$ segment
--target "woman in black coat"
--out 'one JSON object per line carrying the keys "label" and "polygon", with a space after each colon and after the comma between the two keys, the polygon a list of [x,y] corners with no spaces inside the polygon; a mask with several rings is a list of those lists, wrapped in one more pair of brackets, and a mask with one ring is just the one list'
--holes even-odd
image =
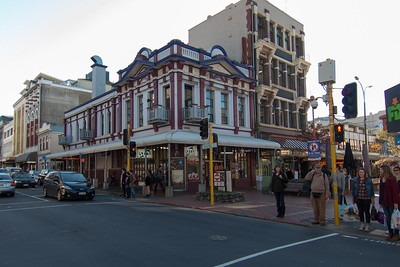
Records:
{"label": "woman in black coat", "polygon": [[276,217],[284,217],[285,213],[285,206],[284,197],[286,185],[288,182],[288,180],[284,173],[281,170],[280,166],[278,165],[274,168],[274,172],[272,177],[271,186],[271,190],[273,194],[274,194],[276,199],[277,211],[278,213]]}

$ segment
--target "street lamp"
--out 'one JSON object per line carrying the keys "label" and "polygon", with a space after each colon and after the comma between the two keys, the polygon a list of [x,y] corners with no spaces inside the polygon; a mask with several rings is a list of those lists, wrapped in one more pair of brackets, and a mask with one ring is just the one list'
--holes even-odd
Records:
{"label": "street lamp", "polygon": [[[355,80],[360,84],[362,91],[363,95],[363,99],[364,117],[364,130],[365,148],[367,156],[369,152],[369,147],[368,143],[367,134],[366,115],[366,105],[365,94],[365,90],[372,87],[372,85],[367,86],[364,90],[364,88],[362,84],[357,76],[355,76]],[[367,166],[364,158],[364,167],[368,167]],[[368,165],[369,167],[369,164]]]}

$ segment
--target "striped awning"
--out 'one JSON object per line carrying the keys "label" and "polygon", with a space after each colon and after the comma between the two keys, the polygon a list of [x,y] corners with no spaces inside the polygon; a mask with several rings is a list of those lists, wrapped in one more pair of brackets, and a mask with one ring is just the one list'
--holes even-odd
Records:
{"label": "striped awning", "polygon": [[268,139],[275,142],[276,142],[280,144],[282,148],[297,150],[308,150],[307,142],[305,141],[298,140],[294,139],[290,139],[281,137],[272,137]]}

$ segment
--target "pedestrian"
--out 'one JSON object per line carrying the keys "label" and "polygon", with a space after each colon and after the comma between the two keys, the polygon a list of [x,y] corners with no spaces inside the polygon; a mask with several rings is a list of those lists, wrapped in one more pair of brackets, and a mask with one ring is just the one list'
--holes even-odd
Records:
{"label": "pedestrian", "polygon": [[135,199],[136,195],[135,190],[135,185],[137,180],[136,176],[132,170],[130,172],[130,180],[129,184],[130,192],[130,197],[134,199]]}
{"label": "pedestrian", "polygon": [[155,179],[154,193],[157,193],[157,190],[159,184],[161,188],[164,192],[163,177],[163,167],[161,166],[160,165],[157,171],[154,175]]}
{"label": "pedestrian", "polygon": [[382,165],[379,170],[380,175],[379,192],[379,203],[383,210],[385,214],[385,218],[388,230],[388,235],[386,240],[391,241],[396,241],[400,240],[399,233],[399,229],[391,229],[391,217],[394,210],[398,209],[400,201],[399,196],[399,191],[395,176],[392,173],[390,167],[386,165]]}
{"label": "pedestrian", "polygon": [[145,180],[145,185],[146,193],[145,197],[150,197],[152,192],[151,191],[152,186],[153,182],[153,175],[151,170],[147,170],[147,174]]}
{"label": "pedestrian", "polygon": [[321,171],[321,166],[318,162],[314,167],[314,170],[311,171],[305,176],[305,180],[311,181],[311,192],[310,197],[314,215],[314,219],[312,224],[318,224],[322,226],[326,226],[326,202],[329,198],[330,193],[329,188],[329,180],[327,175]]}
{"label": "pedestrian", "polygon": [[126,173],[125,184],[125,188],[126,192],[125,196],[128,200],[131,196],[131,188],[130,186],[131,182],[131,178],[132,174],[128,171]]}
{"label": "pedestrian", "polygon": [[353,184],[352,193],[353,199],[353,203],[356,203],[359,212],[360,224],[359,230],[370,231],[370,223],[371,213],[370,215],[371,204],[374,205],[375,201],[374,202],[375,197],[374,192],[374,186],[371,178],[367,176],[367,172],[365,168],[360,168],[358,171],[358,175],[355,180]]}
{"label": "pedestrian", "polygon": [[285,201],[284,203],[285,188],[287,187],[288,179],[282,171],[281,173],[281,169],[279,165],[275,165],[274,171],[271,182],[271,191],[274,195],[276,200],[277,211],[278,213],[276,217],[281,217],[283,218],[285,214]]}
{"label": "pedestrian", "polygon": [[120,196],[126,197],[126,175],[127,177],[126,169],[124,168],[122,168],[122,173],[120,179],[120,184],[122,191],[122,195]]}
{"label": "pedestrian", "polygon": [[400,168],[399,166],[395,166],[393,169],[393,173],[396,178],[398,186],[399,192],[400,194]]}
{"label": "pedestrian", "polygon": [[338,204],[341,205],[343,204],[343,200],[345,196],[345,185],[346,179],[345,175],[343,171],[343,167],[342,165],[338,165],[337,172],[333,175],[331,176],[330,180],[332,187],[333,185],[333,183],[336,182],[338,190]]}

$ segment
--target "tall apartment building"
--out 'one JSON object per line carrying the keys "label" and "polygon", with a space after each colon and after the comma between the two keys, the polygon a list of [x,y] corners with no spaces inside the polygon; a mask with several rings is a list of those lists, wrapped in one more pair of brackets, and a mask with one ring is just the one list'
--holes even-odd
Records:
{"label": "tall apartment building", "polygon": [[[39,169],[47,167],[45,159],[46,153],[51,153],[52,150],[49,146],[51,134],[44,135],[43,132],[50,133],[48,130],[48,125],[59,126],[64,126],[64,112],[90,100],[94,91],[92,90],[91,73],[84,79],[72,80],[61,80],[43,73],[39,73],[34,79],[25,81],[25,88],[20,92],[21,96],[14,104],[14,117],[13,152],[15,159],[14,164],[25,169]],[[53,147],[54,152],[58,151],[63,148],[58,145],[58,141],[54,144],[60,147]],[[38,151],[41,156],[38,159]],[[61,134],[63,132],[57,129]],[[53,136],[52,139],[58,139]]]}
{"label": "tall apartment building", "polygon": [[306,76],[310,66],[305,57],[305,35],[303,25],[299,22],[267,1],[263,0],[242,0],[236,3],[228,5],[225,9],[214,15],[210,16],[204,21],[189,30],[189,44],[206,49],[216,44],[224,47],[231,58],[244,64],[253,66],[255,70],[254,77],[257,81],[254,101],[255,126],[254,130],[256,136],[264,139],[277,141],[283,146],[281,155],[286,155],[285,168],[294,168],[299,171],[308,169],[307,156],[307,144],[301,134],[307,127],[307,112],[309,108],[309,101],[306,95]]}

